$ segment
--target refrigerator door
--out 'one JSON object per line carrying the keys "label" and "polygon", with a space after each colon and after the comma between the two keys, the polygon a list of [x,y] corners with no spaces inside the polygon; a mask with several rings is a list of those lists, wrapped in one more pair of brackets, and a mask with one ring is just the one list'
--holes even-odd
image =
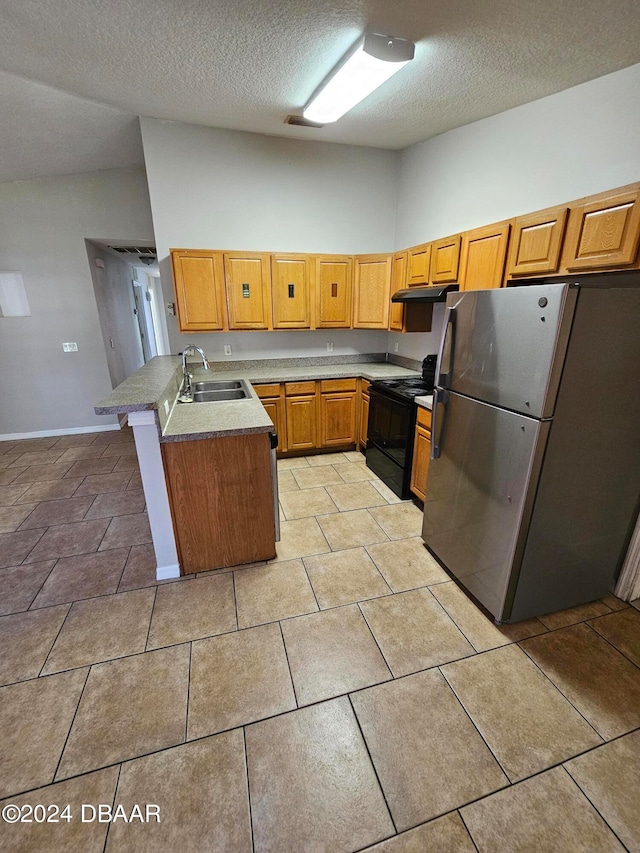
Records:
{"label": "refrigerator door", "polygon": [[547,418],[553,415],[554,404],[575,305],[576,289],[566,284],[546,284],[452,294],[448,297],[440,369],[436,384],[464,395],[537,418]]}
{"label": "refrigerator door", "polygon": [[504,609],[513,563],[522,546],[550,424],[445,391],[447,399],[444,414],[440,419],[439,435],[440,455],[430,466],[424,510],[423,537],[428,547],[477,600],[499,620],[509,618]]}

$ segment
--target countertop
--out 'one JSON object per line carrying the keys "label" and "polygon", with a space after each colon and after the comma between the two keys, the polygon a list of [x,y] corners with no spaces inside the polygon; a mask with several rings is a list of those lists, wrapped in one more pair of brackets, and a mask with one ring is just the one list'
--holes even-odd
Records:
{"label": "countertop", "polygon": [[417,405],[428,410],[432,410],[433,396],[431,395],[422,396],[416,397],[414,399]]}
{"label": "countertop", "polygon": [[[273,425],[255,392],[251,389],[251,398],[237,401],[182,404],[175,402],[182,375],[180,356],[161,356],[151,360],[94,407],[96,414],[116,414],[155,410],[161,442],[201,439],[231,435],[271,432]],[[386,362],[348,362],[296,367],[291,364],[237,368],[229,367],[204,371],[191,362],[191,371],[194,378],[221,379],[245,379],[251,384],[277,383],[291,381],[360,377],[370,380],[419,376],[418,372]],[[168,415],[163,412],[167,401]]]}

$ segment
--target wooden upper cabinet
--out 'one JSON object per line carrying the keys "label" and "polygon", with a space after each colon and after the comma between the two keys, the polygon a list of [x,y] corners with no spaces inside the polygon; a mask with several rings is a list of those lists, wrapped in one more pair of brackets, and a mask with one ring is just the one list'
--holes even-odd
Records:
{"label": "wooden upper cabinet", "polygon": [[272,258],[271,283],[273,306],[273,329],[312,329],[313,281],[315,271],[312,257],[307,255],[293,254],[272,254]]}
{"label": "wooden upper cabinet", "polygon": [[413,247],[407,250],[407,267],[406,282],[407,286],[420,285],[428,284],[429,278],[430,264],[432,247],[431,244],[421,244],[423,245]]}
{"label": "wooden upper cabinet", "polygon": [[267,330],[272,328],[271,313],[270,255],[266,253],[224,253],[224,265],[229,325],[230,330]]}
{"label": "wooden upper cabinet", "polygon": [[[395,254],[392,261],[391,296],[399,290],[405,288],[406,284],[407,251]],[[392,303],[390,305],[390,311],[389,330],[403,331],[404,325],[404,305],[401,303]]]}
{"label": "wooden upper cabinet", "polygon": [[602,197],[571,208],[570,211],[562,263],[563,268],[571,271],[576,270],[608,268],[633,264],[637,257],[640,234],[640,190],[635,189],[610,195],[603,194]]}
{"label": "wooden upper cabinet", "polygon": [[502,283],[511,224],[507,222],[472,230],[463,235],[460,269],[460,285],[462,290],[473,290],[499,288]]}
{"label": "wooden upper cabinet", "polygon": [[355,257],[354,288],[354,305],[353,328],[388,329],[389,315],[391,271],[392,259],[390,255],[364,255]]}
{"label": "wooden upper cabinet", "polygon": [[567,217],[567,206],[552,208],[516,218],[510,243],[509,260],[507,270],[508,276],[531,275],[556,272],[559,267],[560,255]]}
{"label": "wooden upper cabinet", "polygon": [[431,284],[454,283],[458,281],[459,264],[460,260],[461,236],[456,234],[455,236],[439,240],[432,244],[431,253],[430,273],[429,280]]}
{"label": "wooden upper cabinet", "polygon": [[224,293],[224,275],[222,253],[213,251],[172,249],[170,253],[172,263],[179,327],[181,332],[212,331],[227,329]]}
{"label": "wooden upper cabinet", "polygon": [[315,262],[316,316],[316,328],[351,328],[353,259],[346,256],[317,256]]}

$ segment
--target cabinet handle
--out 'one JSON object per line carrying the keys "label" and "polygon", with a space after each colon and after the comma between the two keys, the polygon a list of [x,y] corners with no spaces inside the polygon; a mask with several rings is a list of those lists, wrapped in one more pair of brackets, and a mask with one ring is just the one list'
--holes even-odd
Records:
{"label": "cabinet handle", "polygon": [[249,283],[243,283],[242,286],[242,297],[245,298],[250,298],[250,287]]}
{"label": "cabinet handle", "polygon": [[288,286],[288,297],[290,298],[294,298],[295,296],[295,287],[293,283],[289,283]]}
{"label": "cabinet handle", "polygon": [[333,297],[337,297],[338,295],[338,284],[334,281],[331,285],[331,296]]}

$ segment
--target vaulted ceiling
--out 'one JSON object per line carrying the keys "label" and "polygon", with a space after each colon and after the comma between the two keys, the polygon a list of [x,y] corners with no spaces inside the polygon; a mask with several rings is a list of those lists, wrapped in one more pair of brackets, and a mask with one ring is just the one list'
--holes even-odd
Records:
{"label": "vaulted ceiling", "polygon": [[[397,149],[443,132],[640,62],[640,15],[635,0],[397,0],[115,0],[0,0],[0,181],[93,170],[143,162],[136,115],[268,134]],[[287,114],[299,112],[316,86],[365,29],[405,38],[416,42],[416,59],[384,86],[338,122],[321,129],[296,128],[283,124]]]}

